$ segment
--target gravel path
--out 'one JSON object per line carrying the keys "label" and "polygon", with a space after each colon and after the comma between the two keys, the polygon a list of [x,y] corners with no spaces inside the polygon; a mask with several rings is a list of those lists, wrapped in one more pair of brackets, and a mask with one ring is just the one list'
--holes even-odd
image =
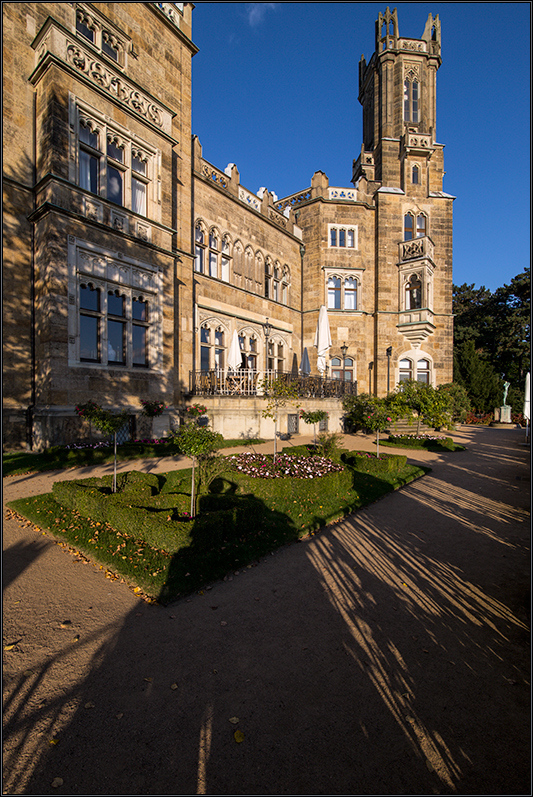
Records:
{"label": "gravel path", "polygon": [[[4,521],[4,794],[270,794],[530,794],[529,589],[529,455],[521,430],[462,427],[453,438],[469,447],[466,452],[444,455],[416,452],[416,460],[430,463],[433,473],[300,543],[292,545],[169,608],[142,603],[127,586],[107,579],[103,571],[69,552],[50,537],[11,518]],[[4,500],[48,491],[53,480],[110,471],[108,467],[4,479]],[[134,468],[164,472],[169,461],[136,461]],[[370,437],[346,437],[351,448],[375,450]]]}

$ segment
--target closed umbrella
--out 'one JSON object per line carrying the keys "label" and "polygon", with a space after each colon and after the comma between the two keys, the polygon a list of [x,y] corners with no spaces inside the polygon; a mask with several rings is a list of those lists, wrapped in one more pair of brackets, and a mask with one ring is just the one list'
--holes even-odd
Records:
{"label": "closed umbrella", "polygon": [[523,414],[526,420],[526,443],[529,437],[530,410],[530,373],[526,374],[525,394],[524,401]]}
{"label": "closed umbrella", "polygon": [[326,307],[323,304],[320,308],[319,315],[315,337],[314,345],[317,349],[317,368],[322,375],[326,372],[326,356],[332,344],[328,318]]}
{"label": "closed umbrella", "polygon": [[238,334],[236,330],[234,330],[228,355],[227,361],[227,365],[229,369],[236,370],[241,367],[242,361],[241,351],[239,341]]}
{"label": "closed umbrella", "polygon": [[301,376],[305,377],[310,375],[311,369],[307,348],[305,348],[303,354],[299,369]]}

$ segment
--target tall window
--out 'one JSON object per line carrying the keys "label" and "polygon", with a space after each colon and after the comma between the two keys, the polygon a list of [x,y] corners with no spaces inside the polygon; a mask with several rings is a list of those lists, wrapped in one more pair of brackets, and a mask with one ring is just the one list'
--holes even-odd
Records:
{"label": "tall window", "polygon": [[215,330],[214,337],[214,364],[216,370],[221,370],[224,368],[225,356],[225,346],[224,348],[225,336],[224,331],[220,327]]}
{"label": "tall window", "polygon": [[412,361],[407,358],[400,360],[399,367],[399,381],[402,382],[410,380],[413,378]]}
{"label": "tall window", "polygon": [[419,167],[415,164],[412,168],[412,184],[419,184]]}
{"label": "tall window", "polygon": [[257,339],[254,334],[247,334],[244,332],[239,333],[239,342],[241,353],[242,363],[241,367],[246,369],[257,370],[257,360],[258,348]]}
{"label": "tall window", "polygon": [[100,300],[100,289],[95,287],[90,283],[87,284],[81,284],[79,290],[79,305],[80,311],[79,322],[80,344],[80,360],[85,361],[100,362],[100,317],[101,313]]}
{"label": "tall window", "polygon": [[426,359],[422,359],[417,361],[416,368],[416,377],[417,381],[424,383],[429,384],[430,380],[430,361]]}
{"label": "tall window", "polygon": [[99,148],[99,136],[98,131],[92,129],[93,126],[84,121],[80,121],[79,130],[79,185],[86,190],[96,194],[99,192],[99,180],[100,160],[101,154]]}
{"label": "tall window", "polygon": [[405,241],[413,239],[416,231],[416,237],[423,237],[428,234],[427,227],[427,217],[423,214],[418,214],[416,217],[416,229],[415,226],[415,216],[411,213],[407,213],[404,217],[404,239]]}
{"label": "tall window", "polygon": [[209,233],[209,276],[217,278],[218,276],[218,262],[219,254],[218,249],[219,247],[218,238],[214,232]]}
{"label": "tall window", "polygon": [[353,249],[357,248],[357,227],[353,227],[334,225],[328,225],[329,229],[329,248],[342,248]]}
{"label": "tall window", "polygon": [[409,279],[406,286],[406,290],[405,305],[407,310],[420,309],[422,306],[422,288],[421,281],[414,273]]}
{"label": "tall window", "polygon": [[98,122],[80,110],[78,121],[78,185],[85,190],[105,198],[117,205],[130,208],[134,213],[147,217],[151,185],[152,163],[156,152],[140,147],[135,141],[115,132],[108,123]]}
{"label": "tall window", "polygon": [[84,362],[97,362],[110,365],[141,367],[149,367],[149,337],[150,327],[148,298],[142,295],[133,295],[129,292],[111,288],[103,292],[91,282],[81,282],[79,286],[79,361]]}
{"label": "tall window", "polygon": [[406,79],[404,82],[404,121],[406,122],[419,123],[419,83],[415,80]]}
{"label": "tall window", "polygon": [[358,310],[358,281],[356,277],[331,275],[327,281],[327,305],[328,309],[337,310]]}
{"label": "tall window", "polygon": [[327,285],[328,297],[328,309],[341,309],[341,281],[339,277],[329,277]]}
{"label": "tall window", "polygon": [[221,279],[224,281],[229,282],[230,280],[231,264],[230,257],[230,242],[229,237],[225,236],[222,242],[221,269]]}
{"label": "tall window", "polygon": [[200,367],[202,371],[208,371],[210,368],[210,359],[211,337],[211,330],[207,327],[202,327],[200,333]]}
{"label": "tall window", "polygon": [[195,231],[195,257],[194,270],[199,273],[204,273],[205,244],[205,235],[200,225],[197,225]]}

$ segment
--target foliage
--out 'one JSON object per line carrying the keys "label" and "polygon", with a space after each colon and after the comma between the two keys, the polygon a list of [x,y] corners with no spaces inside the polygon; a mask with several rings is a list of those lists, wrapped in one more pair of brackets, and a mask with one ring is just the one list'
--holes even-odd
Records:
{"label": "foliage", "polygon": [[339,461],[342,452],[341,443],[343,439],[341,434],[332,432],[330,433],[324,432],[319,434],[317,448],[318,453],[322,456],[332,459],[334,461]]}
{"label": "foliage", "polygon": [[374,431],[368,424],[368,418],[376,407],[376,402],[382,401],[375,397],[365,393],[354,396],[345,396],[343,399],[343,407],[345,411],[345,422],[347,426],[355,431]]}
{"label": "foliage", "polygon": [[197,418],[207,413],[207,406],[196,403],[186,408],[186,418]]}
{"label": "foliage", "polygon": [[[516,412],[521,409],[526,374],[530,369],[530,323],[531,313],[530,290],[530,268],[526,267],[524,271],[513,278],[510,283],[499,288],[493,293],[484,287],[476,289],[474,285],[453,286],[454,337],[454,380],[464,384],[476,412],[486,412],[501,404],[503,388],[501,380],[509,381],[511,385],[508,400]],[[483,389],[483,379],[491,383]]]}
{"label": "foliage", "polygon": [[418,417],[417,422],[417,434],[419,433],[421,422],[436,428],[451,424],[451,397],[449,393],[437,390],[428,384],[413,380],[408,380],[399,384],[394,392],[388,399],[389,407],[395,410],[397,415],[401,415],[409,411],[415,411]]}
{"label": "foliage", "polygon": [[[193,423],[183,425],[174,436],[174,440],[178,448],[179,452],[192,459],[193,466],[191,476],[191,516],[195,517],[197,510],[197,493],[195,481],[195,467],[197,458],[202,459],[212,458],[215,451],[220,447],[223,440],[222,435],[214,432],[206,427],[199,426]],[[210,474],[214,469],[214,461],[209,464],[205,463],[199,474],[200,482],[204,484],[209,483]]]}
{"label": "foliage", "polygon": [[488,425],[492,422],[493,418],[493,413],[477,414],[470,412],[466,415],[464,423],[470,425]]}
{"label": "foliage", "polygon": [[484,358],[481,353],[476,350],[473,340],[467,340],[454,349],[454,381],[466,389],[474,413],[486,413],[501,405],[503,398],[503,381],[498,375],[489,361]]}
{"label": "foliage", "polygon": [[[186,487],[190,479],[190,470],[181,470],[157,475],[140,473],[120,475],[118,493],[111,495],[111,477],[78,481],[78,496],[83,495],[84,511],[96,511],[91,502],[98,494],[98,501],[111,505],[116,525],[94,519],[55,501],[51,494],[13,501],[9,506],[42,529],[50,529],[52,533],[106,568],[109,578],[123,578],[153,599],[168,602],[223,577],[237,568],[254,565],[259,558],[285,544],[315,532],[326,524],[376,500],[388,492],[423,475],[424,469],[405,464],[405,458],[370,458],[361,453],[362,469],[347,465],[344,469],[316,479],[259,479],[233,472],[228,479],[216,479],[209,493],[201,498],[201,512],[195,519],[187,519],[185,509],[189,497]],[[60,500],[71,489],[67,486],[55,490]],[[367,462],[377,471],[363,470]]]}
{"label": "foliage", "polygon": [[454,382],[443,384],[438,386],[437,390],[447,394],[450,398],[450,405],[449,409],[453,421],[464,422],[465,417],[472,407],[466,390],[464,386]]}
{"label": "foliage", "polygon": [[315,424],[327,418],[328,413],[324,410],[306,411],[301,410],[300,414],[300,418],[307,424]]}
{"label": "foliage", "polygon": [[128,414],[125,410],[119,413],[114,413],[109,410],[105,410],[96,403],[90,400],[84,405],[76,406],[76,411],[79,416],[87,418],[92,424],[97,429],[103,433],[113,435],[114,441],[114,457],[113,492],[116,492],[117,441],[117,433],[128,421]]}
{"label": "foliage", "polygon": [[261,384],[264,398],[267,400],[267,405],[262,411],[262,418],[272,418],[274,421],[275,434],[274,435],[274,459],[276,459],[277,453],[277,429],[280,409],[284,408],[287,404],[291,404],[296,409],[300,408],[297,400],[299,396],[297,383],[288,381],[282,377],[278,377],[271,381],[265,379]]}
{"label": "foliage", "polygon": [[155,401],[141,400],[141,404],[143,405],[142,415],[148,417],[157,417],[161,415],[166,408],[165,403],[160,401]]}

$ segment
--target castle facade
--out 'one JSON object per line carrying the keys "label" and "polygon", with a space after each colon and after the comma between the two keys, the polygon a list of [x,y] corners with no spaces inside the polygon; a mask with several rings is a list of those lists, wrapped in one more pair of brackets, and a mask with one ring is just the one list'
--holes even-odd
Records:
{"label": "castle facade", "polygon": [[[237,164],[219,167],[204,158],[201,144],[191,129],[191,68],[196,49],[192,36],[193,3],[4,3],[4,259],[3,284],[4,446],[36,448],[79,441],[86,431],[74,408],[91,399],[106,407],[130,412],[129,436],[140,436],[142,400],[164,401],[167,429],[176,425],[185,405],[198,401],[206,405],[213,428],[227,436],[273,436],[272,422],[262,417],[265,390],[273,378],[297,382],[303,408],[327,409],[329,430],[340,429],[343,395],[357,391],[383,395],[409,377],[436,385],[452,381],[452,197],[443,191],[443,147],[436,138],[436,74],[441,62],[440,20],[430,15],[420,40],[400,36],[396,11],[380,14],[376,24],[376,49],[368,63],[362,57],[359,67],[359,99],[363,107],[363,141],[346,186],[331,186],[323,171],[316,171],[308,186],[283,199],[263,188],[256,194],[241,184]],[[331,339],[322,361],[315,344],[320,308],[324,306]],[[289,406],[281,420],[281,431],[298,433],[298,412]]]}

